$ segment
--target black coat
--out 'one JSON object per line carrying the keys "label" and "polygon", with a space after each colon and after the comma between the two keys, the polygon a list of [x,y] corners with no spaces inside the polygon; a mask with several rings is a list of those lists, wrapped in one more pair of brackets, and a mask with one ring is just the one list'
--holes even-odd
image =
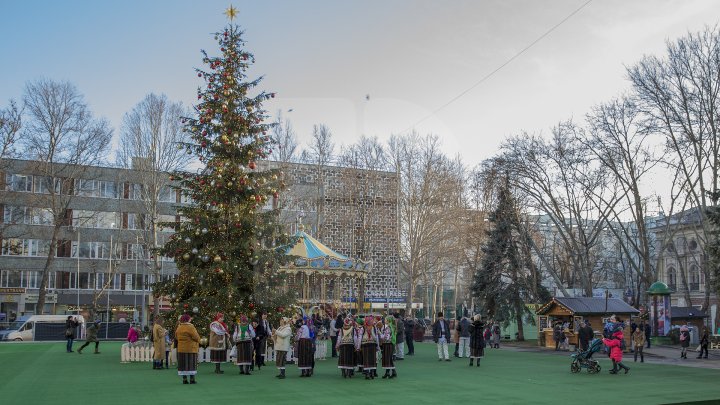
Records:
{"label": "black coat", "polygon": [[443,327],[441,327],[441,322],[444,327],[444,336],[447,342],[450,342],[451,338],[451,330],[448,321],[444,319],[439,319],[434,323],[432,329],[433,339],[436,344],[439,340],[442,334]]}
{"label": "black coat", "polygon": [[397,342],[404,342],[405,340],[405,327],[404,323],[401,319],[397,318],[396,319],[396,338]]}
{"label": "black coat", "polygon": [[[75,339],[75,333],[76,329],[79,325],[79,322],[71,319],[70,320],[66,320],[66,327],[65,338],[68,339]],[[70,332],[70,334],[67,333]]]}
{"label": "black coat", "polygon": [[484,323],[482,322],[475,321],[469,326],[470,340],[469,344],[471,348],[476,349],[480,349],[485,347],[485,341],[483,336],[484,328]]}
{"label": "black coat", "polygon": [[583,342],[588,342],[592,340],[594,336],[594,332],[592,328],[592,327],[586,325],[580,328],[578,335],[579,340]]}

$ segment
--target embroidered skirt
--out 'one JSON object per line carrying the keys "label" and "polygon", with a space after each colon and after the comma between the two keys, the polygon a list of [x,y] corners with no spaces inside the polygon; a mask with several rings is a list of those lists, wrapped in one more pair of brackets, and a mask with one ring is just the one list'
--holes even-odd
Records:
{"label": "embroidered skirt", "polygon": [[394,369],[395,367],[393,359],[394,351],[394,345],[391,343],[381,343],[382,358],[381,362],[382,364],[382,368],[387,369]]}
{"label": "embroidered skirt", "polygon": [[249,340],[245,341],[241,341],[237,343],[237,354],[236,365],[253,365],[253,342]]}
{"label": "embroidered skirt", "polygon": [[227,351],[223,349],[218,350],[212,349],[210,351],[210,362],[215,363],[220,363],[227,362]]}
{"label": "embroidered skirt", "polygon": [[355,356],[355,346],[352,344],[344,344],[339,346],[338,359],[338,368],[345,369],[354,369],[357,363]]}
{"label": "embroidered skirt", "polygon": [[198,359],[198,353],[183,353],[179,352],[177,355],[178,375],[182,376],[197,375]]}
{"label": "embroidered skirt", "polygon": [[312,368],[313,362],[313,344],[311,339],[307,339],[303,338],[298,341],[298,351],[297,355],[298,361],[298,368],[302,370],[308,370]]}
{"label": "embroidered skirt", "polygon": [[363,343],[361,349],[363,362],[362,365],[364,370],[371,370],[377,368],[377,360],[376,353],[377,351],[375,343]]}
{"label": "embroidered skirt", "polygon": [[472,347],[470,351],[470,358],[475,359],[483,358],[484,354],[484,348],[482,347],[476,348],[478,347]]}
{"label": "embroidered skirt", "polygon": [[287,352],[279,350],[275,352],[275,357],[276,367],[279,369],[285,369],[286,361],[286,356]]}

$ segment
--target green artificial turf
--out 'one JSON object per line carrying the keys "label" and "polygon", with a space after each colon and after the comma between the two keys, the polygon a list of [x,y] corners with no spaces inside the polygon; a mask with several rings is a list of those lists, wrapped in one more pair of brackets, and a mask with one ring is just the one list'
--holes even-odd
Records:
{"label": "green artificial turf", "polygon": [[65,352],[65,343],[0,343],[0,405],[24,404],[206,404],[212,401],[271,404],[303,401],[309,404],[379,404],[392,403],[409,404],[470,403],[518,404],[537,403],[621,403],[649,404],[720,399],[720,370],[626,362],[632,369],[629,375],[608,375],[609,361],[600,355],[603,371],[595,376],[587,373],[571,374],[569,370],[570,357],[539,353],[526,353],[507,350],[489,350],[480,368],[469,368],[465,359],[455,359],[451,362],[438,362],[434,344],[416,344],[416,355],[397,362],[399,378],[391,380],[378,379],[367,381],[357,376],[350,380],[343,380],[334,360],[319,361],[313,378],[300,378],[296,366],[288,365],[288,379],[276,380],[276,368],[266,367],[250,376],[238,375],[237,367],[227,364],[223,366],[226,374],[214,375],[212,364],[200,364],[198,385],[183,385],[175,370],[152,371],[150,363],[119,364],[119,343],[101,342],[101,355],[92,354],[92,345],[81,355]]}

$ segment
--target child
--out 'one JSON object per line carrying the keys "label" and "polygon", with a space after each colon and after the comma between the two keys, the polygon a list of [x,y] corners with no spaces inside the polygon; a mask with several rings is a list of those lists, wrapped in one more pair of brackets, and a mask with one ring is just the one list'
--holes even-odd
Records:
{"label": "child", "polygon": [[625,366],[622,362],[622,356],[623,354],[621,346],[622,346],[623,335],[622,328],[618,327],[615,331],[610,338],[603,338],[603,342],[606,346],[610,348],[610,358],[613,363],[613,369],[609,372],[612,374],[617,374],[619,370],[618,367],[625,370],[626,375],[629,371],[629,367]]}

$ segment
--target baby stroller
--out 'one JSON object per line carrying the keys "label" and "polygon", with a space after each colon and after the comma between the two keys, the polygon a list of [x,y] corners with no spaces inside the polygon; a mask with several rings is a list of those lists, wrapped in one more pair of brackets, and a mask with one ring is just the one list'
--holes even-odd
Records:
{"label": "baby stroller", "polygon": [[576,373],[580,372],[582,368],[586,368],[588,372],[593,374],[601,372],[601,367],[598,361],[591,358],[593,354],[601,350],[603,343],[601,339],[593,339],[587,350],[570,355],[573,360],[570,367],[572,373]]}

